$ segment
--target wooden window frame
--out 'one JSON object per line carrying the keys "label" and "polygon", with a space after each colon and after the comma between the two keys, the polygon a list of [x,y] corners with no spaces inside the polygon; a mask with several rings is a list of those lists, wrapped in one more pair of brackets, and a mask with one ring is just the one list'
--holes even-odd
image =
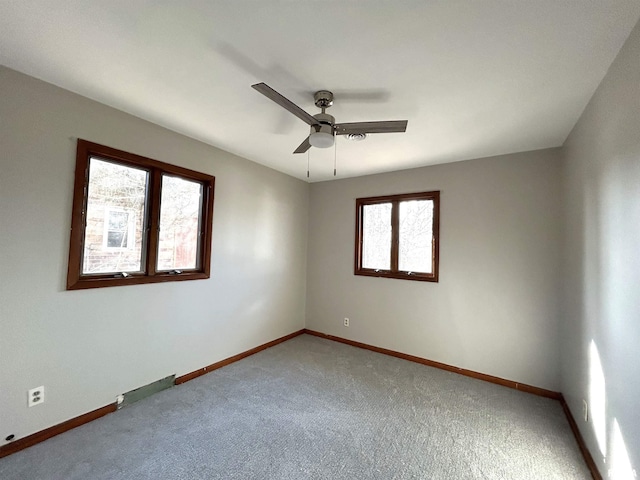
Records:
{"label": "wooden window frame", "polygon": [[[78,138],[76,160],[67,279],[67,290],[71,290],[175,281],[205,279],[210,277],[213,214],[214,202],[215,177],[209,175],[94,143]],[[141,257],[142,271],[128,274],[124,276],[120,273],[90,274],[81,274],[84,249],[89,173],[89,162],[92,157],[129,167],[143,169],[149,173],[146,196],[147,205],[144,218],[143,234],[145,239]],[[161,186],[163,174],[174,176],[197,182],[203,185],[198,251],[199,265],[196,269],[165,271],[158,271],[156,267],[159,236]]]}
{"label": "wooden window frame", "polygon": [[[439,228],[440,206],[440,191],[424,192],[361,198],[356,199],[355,255],[354,274],[358,275],[430,282],[439,282]],[[402,271],[398,269],[399,245],[399,203],[410,200],[430,200],[434,201],[432,236],[433,234],[432,249],[432,273]],[[391,242],[391,264],[389,270],[362,268],[364,231],[363,233],[363,208],[367,205],[380,204],[383,203],[392,203],[391,224],[392,237]]]}

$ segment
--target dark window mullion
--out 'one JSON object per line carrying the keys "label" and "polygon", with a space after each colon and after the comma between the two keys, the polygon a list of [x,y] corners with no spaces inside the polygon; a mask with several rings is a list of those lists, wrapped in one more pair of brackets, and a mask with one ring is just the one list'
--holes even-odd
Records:
{"label": "dark window mullion", "polygon": [[205,208],[208,191],[207,187],[200,182],[200,201],[198,209],[198,232],[196,240],[196,258],[195,271],[201,271],[202,253],[202,249],[204,234],[204,228]]}
{"label": "dark window mullion", "polygon": [[203,206],[201,213],[202,231],[202,237],[199,246],[199,257],[200,261],[199,270],[205,273],[208,277],[210,273],[211,255],[212,231],[214,199],[214,191],[215,179],[211,183],[203,182],[203,183],[207,196],[202,198]]}
{"label": "dark window mullion", "polygon": [[391,272],[398,272],[398,263],[399,241],[399,201],[392,201],[391,225],[392,229],[391,250]]}
{"label": "dark window mullion", "polygon": [[197,244],[197,255],[196,270],[202,271],[205,260],[205,242],[209,241],[207,233],[207,218],[209,214],[209,199],[212,194],[212,187],[201,182],[201,194],[199,210],[199,232]]}
{"label": "dark window mullion", "polygon": [[161,193],[162,173],[157,169],[152,169],[151,173],[149,193],[149,215],[147,237],[147,252],[146,256],[147,266],[147,275],[152,276],[156,275],[157,271],[157,260],[159,237],[160,203]]}
{"label": "dark window mullion", "polygon": [[[84,162],[83,170],[84,172],[84,179],[82,192],[83,200],[80,214],[81,216],[81,224],[82,228],[80,232],[81,237],[80,238],[79,244],[78,267],[74,265],[74,269],[79,272],[79,275],[82,276],[84,265],[84,251],[86,239],[85,236],[86,233],[87,219],[88,197],[89,185],[91,157],[89,155],[85,155],[81,158]],[[76,193],[74,193],[74,202],[75,200]],[[80,158],[76,161],[80,162]]]}
{"label": "dark window mullion", "polygon": [[354,273],[357,274],[362,268],[362,259],[363,237],[363,232],[362,219],[363,213],[364,203],[359,200],[356,200],[356,211],[355,234],[355,245],[354,268]]}

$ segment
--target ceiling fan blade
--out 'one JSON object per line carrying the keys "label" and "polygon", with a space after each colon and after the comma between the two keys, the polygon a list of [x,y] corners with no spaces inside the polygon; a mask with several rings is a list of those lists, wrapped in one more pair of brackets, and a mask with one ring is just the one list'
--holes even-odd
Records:
{"label": "ceiling fan blade", "polygon": [[365,122],[343,123],[335,125],[336,134],[339,135],[358,134],[381,133],[406,132],[408,120],[402,120],[400,121],[383,121]]}
{"label": "ceiling fan blade", "polygon": [[264,83],[259,83],[251,86],[256,90],[264,95],[302,120],[309,125],[317,125],[318,121],[308,113],[270,87]]}
{"label": "ceiling fan blade", "polygon": [[309,137],[307,137],[297,148],[293,153],[295,154],[304,153],[312,146],[309,142]]}

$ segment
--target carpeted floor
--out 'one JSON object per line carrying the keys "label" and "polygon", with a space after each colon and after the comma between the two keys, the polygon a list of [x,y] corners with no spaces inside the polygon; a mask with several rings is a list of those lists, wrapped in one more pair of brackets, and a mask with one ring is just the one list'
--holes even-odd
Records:
{"label": "carpeted floor", "polygon": [[491,479],[538,480],[591,478],[558,402],[451,373],[307,335],[303,335],[187,383],[159,393],[105,417],[0,460],[1,480],[72,479],[104,480],[130,479],[349,479]]}

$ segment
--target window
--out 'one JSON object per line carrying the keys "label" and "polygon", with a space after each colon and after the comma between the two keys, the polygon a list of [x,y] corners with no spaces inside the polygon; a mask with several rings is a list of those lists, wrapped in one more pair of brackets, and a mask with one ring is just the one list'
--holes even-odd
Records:
{"label": "window", "polygon": [[78,139],[67,285],[67,289],[76,289],[181,280],[210,278],[210,267],[214,186],[215,177]]}
{"label": "window", "polygon": [[356,233],[355,256],[355,275],[362,275],[437,282],[438,276],[439,231],[439,191],[365,198],[356,199]]}
{"label": "window", "polygon": [[103,248],[106,250],[131,250],[134,244],[133,240],[135,237],[135,212],[131,210],[118,209],[111,207],[107,207],[105,211],[103,239]]}

